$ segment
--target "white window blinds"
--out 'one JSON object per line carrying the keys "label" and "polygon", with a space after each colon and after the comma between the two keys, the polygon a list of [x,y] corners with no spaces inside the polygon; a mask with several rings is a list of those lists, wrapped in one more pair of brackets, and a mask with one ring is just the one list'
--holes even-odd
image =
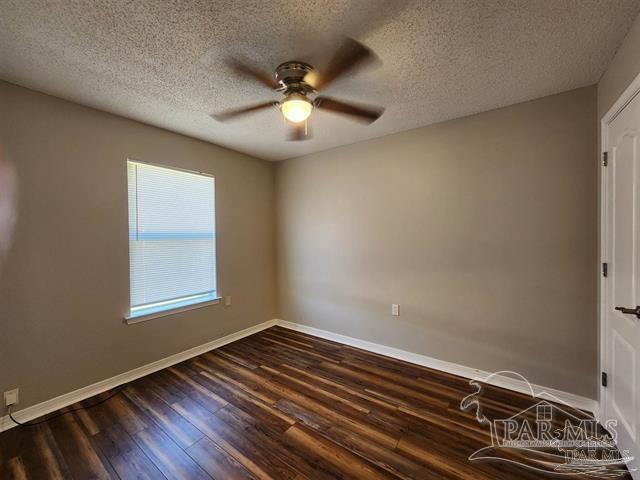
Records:
{"label": "white window blinds", "polygon": [[208,300],[216,297],[216,263],[214,178],[210,176],[130,161],[128,167],[129,235],[130,257],[131,317]]}

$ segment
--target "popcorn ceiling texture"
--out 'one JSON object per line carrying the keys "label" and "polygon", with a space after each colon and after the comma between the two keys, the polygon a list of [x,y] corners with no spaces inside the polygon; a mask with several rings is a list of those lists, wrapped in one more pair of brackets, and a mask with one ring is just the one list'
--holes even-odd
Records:
{"label": "popcorn ceiling texture", "polygon": [[[275,0],[127,1],[121,0],[48,2],[43,0],[0,0],[0,79],[208,141],[266,159],[285,159],[500,107],[596,83],[640,10],[640,1],[634,0],[439,0],[343,0],[307,1]],[[326,112],[314,112],[311,121],[315,139],[305,142],[287,142],[279,112],[267,110],[225,125],[213,121],[208,114],[233,107],[279,97],[253,81],[232,75],[222,62],[227,56],[244,58],[270,72],[281,62],[297,58],[321,67],[340,35],[351,35],[371,47],[383,61],[380,67],[362,71],[331,85],[326,94],[350,100],[388,106],[383,117],[369,128]]]}

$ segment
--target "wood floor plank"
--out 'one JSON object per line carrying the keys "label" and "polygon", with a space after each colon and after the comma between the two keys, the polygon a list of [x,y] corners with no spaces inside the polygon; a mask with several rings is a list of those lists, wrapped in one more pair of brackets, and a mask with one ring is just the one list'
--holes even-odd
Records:
{"label": "wood floor plank", "polygon": [[[467,458],[476,450],[492,443],[488,428],[478,423],[474,410],[460,411],[460,401],[477,390],[467,379],[280,327],[273,327],[131,382],[112,398],[113,390],[71,406],[79,411],[69,412],[70,407],[43,417],[47,422],[37,427],[18,427],[0,434],[0,478],[71,480],[100,479],[292,480],[379,479],[425,480],[536,480],[556,477],[532,472],[508,463],[472,463]],[[495,386],[480,384],[483,413],[492,418],[505,418],[534,404],[537,400]],[[551,465],[564,462],[558,451],[537,451],[535,458],[524,458],[515,452],[508,459]]]}
{"label": "wood floor plank", "polygon": [[252,347],[250,343],[243,341],[248,339],[243,339],[243,340],[224,346],[235,355],[252,359],[257,365],[268,365],[278,361],[277,357],[266,352]]}
{"label": "wood floor plank", "polygon": [[327,354],[332,356],[336,356],[338,360],[343,360],[342,349],[340,346],[329,346],[321,344],[312,340],[305,340],[280,334],[269,329],[261,332],[257,338],[269,338],[273,340],[276,340],[287,345],[293,345],[313,350],[313,351]]}
{"label": "wood floor plank", "polygon": [[37,427],[37,431],[33,436],[34,441],[33,448],[23,449],[22,455],[28,468],[28,474],[29,478],[47,478],[53,480],[62,480],[71,476],[63,456],[47,424]]}
{"label": "wood floor plank", "polygon": [[401,456],[393,450],[379,445],[366,438],[334,424],[311,411],[305,410],[286,400],[278,401],[278,406],[292,415],[302,424],[343,448],[352,452],[400,478],[409,479],[419,478],[430,479],[441,479],[442,477],[436,474],[430,475],[425,467],[407,458]]}
{"label": "wood floor plank", "polygon": [[256,352],[260,355],[268,357],[272,361],[275,359],[280,359],[280,361],[286,361],[294,365],[305,367],[305,366],[316,365],[320,362],[315,359],[308,358],[293,352],[281,348],[277,348],[274,344],[273,345],[250,337],[242,340],[241,347],[248,352]]}
{"label": "wood floor plank", "polygon": [[286,433],[291,440],[307,449],[314,454],[325,459],[333,464],[351,478],[358,478],[376,480],[386,480],[396,478],[395,476],[385,472],[373,465],[365,461],[356,455],[347,450],[341,448],[305,427],[298,425],[293,425]]}
{"label": "wood floor plank", "polygon": [[161,370],[150,375],[137,380],[132,384],[145,391],[149,391],[154,393],[168,404],[176,403],[188,396],[183,389],[177,386],[176,382],[172,381],[171,376]]}
{"label": "wood floor plank", "polygon": [[266,389],[262,383],[262,378],[252,370],[230,361],[222,357],[211,355],[202,360],[198,360],[194,362],[196,366],[223,380],[227,383],[259,399],[268,404],[274,404],[279,398]]}
{"label": "wood floor plank", "polygon": [[296,344],[292,342],[285,342],[265,336],[261,340],[280,346],[287,348],[289,350],[295,351],[304,356],[316,359],[320,361],[336,363],[340,363],[341,359],[334,354],[324,353],[319,353],[306,346],[300,346],[300,343]]}
{"label": "wood floor plank", "polygon": [[253,480],[257,479],[239,462],[232,456],[212,441],[207,436],[187,449],[187,454],[197,462],[210,476],[216,480]]}
{"label": "wood floor plank", "polygon": [[330,473],[323,469],[317,469],[317,462],[309,462],[304,453],[290,445],[286,440],[284,433],[274,430],[262,423],[254,421],[250,415],[230,405],[215,414],[228,425],[243,433],[243,436],[255,445],[260,445],[265,451],[269,452],[271,461],[276,461],[292,469],[293,479],[302,474],[318,480],[333,480],[335,471]]}
{"label": "wood floor plank", "polygon": [[[46,423],[37,427],[17,428],[0,434],[0,479],[9,478],[20,473],[23,469],[28,478],[48,478],[55,479],[72,478],[66,466],[64,459]],[[13,461],[18,463],[10,462],[14,458],[20,459]],[[13,469],[19,469],[13,473]]]}
{"label": "wood floor plank", "polygon": [[230,360],[240,364],[248,368],[253,369],[260,367],[260,363],[256,363],[245,356],[239,355],[235,353],[229,345],[228,345],[216,350],[216,353]]}
{"label": "wood floor plank", "polygon": [[[335,404],[330,406],[319,401],[313,391],[304,394],[299,392],[296,387],[271,379],[264,378],[254,371],[245,368],[239,365],[233,366],[228,364],[227,360],[217,359],[216,364],[236,374],[236,378],[242,377],[255,384],[260,386],[261,391],[268,391],[271,397],[286,398],[303,405],[308,409],[318,412],[326,417],[338,422],[344,423],[354,430],[364,434],[373,440],[393,448],[399,440],[381,429],[368,425],[364,416],[352,416],[338,408]],[[222,379],[229,381],[230,379],[223,375]],[[218,377],[222,374],[214,372]]]}
{"label": "wood floor plank", "polygon": [[201,439],[204,435],[199,431],[183,417],[179,415],[160,397],[151,391],[145,391],[135,385],[131,385],[126,389],[125,394],[129,399],[143,410],[147,414],[169,435],[183,448],[187,448]]}
{"label": "wood floor plank", "polygon": [[[134,434],[150,426],[155,422],[139,407],[131,402],[131,400],[122,393],[110,399],[104,406],[109,412],[108,418],[116,421],[111,421],[110,425],[117,423],[123,426],[130,435]],[[101,407],[94,409],[89,410],[91,416],[96,409]]]}
{"label": "wood floor plank", "polygon": [[261,480],[268,480],[272,478],[268,473],[261,468],[248,456],[246,456],[231,443],[225,433],[225,429],[221,427],[219,419],[210,412],[196,404],[192,404],[186,400],[184,405],[179,403],[174,405],[175,409],[187,418],[203,432],[209,440],[214,442],[217,446],[237,461],[254,476]]}
{"label": "wood floor plank", "polygon": [[269,382],[269,386],[280,393],[282,397],[302,407],[307,410],[315,412],[327,419],[334,422],[339,423],[354,431],[363,435],[368,438],[389,448],[394,448],[398,441],[397,438],[383,430],[368,424],[363,416],[358,417],[350,416],[339,411],[333,409],[310,397],[299,393],[276,382]]}
{"label": "wood floor plank", "polygon": [[286,430],[295,421],[272,406],[274,405],[265,402],[242,389],[238,388],[234,385],[227,383],[223,379],[208,372],[203,372],[199,380],[210,388],[214,389],[222,396],[229,399],[229,403],[234,405],[247,411],[251,411],[254,416],[269,424],[277,425],[279,424],[282,431]]}
{"label": "wood floor plank", "polygon": [[402,360],[389,357],[350,346],[344,345],[342,351],[345,361],[354,360],[372,365],[402,376],[407,376],[418,379],[433,380],[441,384],[453,386],[455,388],[467,388],[469,379],[460,377],[446,372],[436,370],[423,366],[406,362]]}
{"label": "wood floor plank", "polygon": [[27,472],[21,457],[17,456],[10,459],[8,462],[7,478],[13,480],[28,480]]}
{"label": "wood floor plank", "polygon": [[429,380],[422,378],[416,378],[409,374],[405,373],[400,373],[396,370],[391,370],[379,365],[374,365],[370,363],[357,360],[346,360],[340,363],[344,366],[353,367],[357,371],[363,371],[370,375],[374,375],[383,379],[389,380],[395,383],[419,392],[429,395],[436,395],[441,398],[449,401],[452,399],[459,400],[460,390],[443,383]]}
{"label": "wood floor plank", "polygon": [[333,347],[338,349],[342,349],[345,345],[334,341],[314,336],[294,330],[289,329],[279,326],[275,326],[268,330],[272,331],[280,336],[303,340],[304,341],[310,341],[311,343],[331,348]]}
{"label": "wood floor plank", "polygon": [[370,395],[327,378],[324,378],[320,373],[302,369],[284,363],[279,366],[284,370],[296,374],[298,378],[312,385],[321,385],[325,390],[341,395],[345,398],[352,398],[354,402],[361,402],[362,406],[370,411],[375,410],[379,408],[390,411],[396,411],[398,405],[381,400],[374,396]]}
{"label": "wood floor plank", "polygon": [[174,366],[167,369],[168,374],[174,375],[174,381],[187,393],[189,398],[196,400],[206,408],[213,412],[227,405],[228,402],[219,396],[204,387],[191,377]]}
{"label": "wood floor plank", "polygon": [[53,421],[50,425],[55,440],[66,462],[72,477],[77,480],[88,478],[97,479],[118,479],[110,465],[104,463],[100,456],[96,451],[90,439],[85,433],[73,415],[65,415]]}
{"label": "wood floor plank", "polygon": [[130,478],[144,480],[152,480],[165,477],[160,471],[123,427],[119,424],[115,424],[97,433],[95,437],[95,442],[121,479]]}
{"label": "wood floor plank", "polygon": [[449,405],[449,400],[440,397],[421,390],[416,390],[398,383],[392,380],[378,376],[344,364],[337,365],[332,363],[324,362],[320,366],[345,376],[349,377],[362,384],[374,384],[374,389],[364,389],[370,392],[375,392],[379,396],[383,396],[403,403],[409,401],[414,403],[419,402],[425,405],[438,406],[445,408]]}
{"label": "wood floor plank", "polygon": [[176,405],[176,409],[201,429],[208,438],[233,457],[255,476],[261,480],[280,479],[294,479],[297,473],[279,460],[270,456],[270,452],[262,448],[259,442],[241,428],[234,428],[219,417],[226,407],[213,414],[187,400]]}
{"label": "wood floor plank", "polygon": [[327,402],[336,402],[342,404],[356,412],[365,413],[369,413],[370,410],[358,403],[320,387],[317,387],[310,383],[270,367],[263,365],[258,368],[267,372],[274,378],[278,379],[281,383],[296,386],[301,393],[311,395],[317,399],[322,398]]}
{"label": "wood floor plank", "polygon": [[192,479],[195,480],[211,480],[211,477],[189,456],[185,453],[183,449],[168,436],[163,430],[156,426],[150,426],[140,431],[134,435],[134,439],[147,456],[162,473],[167,479],[174,480]]}

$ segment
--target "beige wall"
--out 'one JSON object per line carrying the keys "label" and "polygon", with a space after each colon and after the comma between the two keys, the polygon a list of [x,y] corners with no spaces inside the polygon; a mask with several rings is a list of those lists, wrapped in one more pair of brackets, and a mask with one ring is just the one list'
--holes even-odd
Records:
{"label": "beige wall", "polygon": [[[0,269],[0,392],[19,386],[23,408],[275,317],[275,286],[274,179],[273,164],[166,131],[0,82],[0,125],[1,145],[18,176],[18,214],[12,246]],[[212,306],[130,326],[121,322],[129,301],[126,157],[208,172],[216,176],[219,283],[221,293],[233,296],[233,307]]]}
{"label": "beige wall", "polygon": [[[517,370],[533,382],[596,398],[597,167],[596,154],[596,88],[590,87],[279,163],[277,173],[279,318],[485,370]],[[391,303],[400,303],[401,317],[390,316]]]}
{"label": "beige wall", "polygon": [[640,16],[638,16],[632,25],[625,39],[605,72],[598,83],[598,119],[600,119],[611,107],[633,80],[640,72]]}

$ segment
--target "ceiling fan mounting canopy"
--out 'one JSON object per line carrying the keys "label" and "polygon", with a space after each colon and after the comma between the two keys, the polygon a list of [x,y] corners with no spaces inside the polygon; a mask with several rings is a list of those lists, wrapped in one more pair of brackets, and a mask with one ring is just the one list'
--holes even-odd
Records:
{"label": "ceiling fan mounting canopy", "polygon": [[296,61],[289,61],[281,64],[275,69],[275,78],[280,86],[276,89],[286,95],[293,93],[309,94],[317,92],[311,85],[305,81],[306,77],[314,72],[314,68],[310,65],[304,62]]}

